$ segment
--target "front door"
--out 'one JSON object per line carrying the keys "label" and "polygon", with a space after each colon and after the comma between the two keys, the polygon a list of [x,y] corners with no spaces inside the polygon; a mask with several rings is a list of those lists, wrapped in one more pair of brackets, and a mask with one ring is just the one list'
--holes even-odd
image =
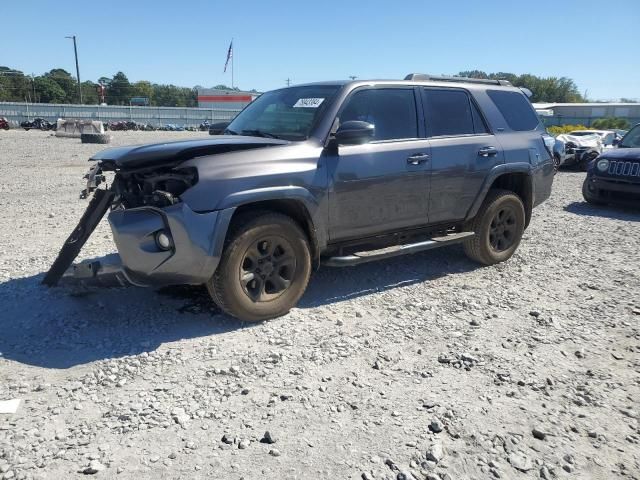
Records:
{"label": "front door", "polygon": [[346,101],[338,116],[340,122],[355,120],[367,121],[375,126],[375,134],[372,142],[361,145],[340,145],[329,171],[331,186],[329,193],[329,233],[331,242],[355,238],[360,238],[427,224],[429,192],[430,154],[429,142],[424,138],[423,128],[418,121],[419,117],[415,91],[412,87],[380,87],[357,89]]}

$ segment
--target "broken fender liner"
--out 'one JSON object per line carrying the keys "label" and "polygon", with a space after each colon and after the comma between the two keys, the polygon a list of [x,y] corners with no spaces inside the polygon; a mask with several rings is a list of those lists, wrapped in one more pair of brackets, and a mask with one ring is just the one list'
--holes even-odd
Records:
{"label": "broken fender liner", "polygon": [[55,286],[77,256],[81,249],[111,205],[116,194],[110,190],[106,190],[98,189],[95,193],[81,219],[76,227],[64,244],[56,259],[42,281],[42,283],[50,287]]}

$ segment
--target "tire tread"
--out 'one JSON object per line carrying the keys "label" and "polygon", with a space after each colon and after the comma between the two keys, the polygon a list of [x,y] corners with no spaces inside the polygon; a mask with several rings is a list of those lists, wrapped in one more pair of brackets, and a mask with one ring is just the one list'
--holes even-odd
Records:
{"label": "tire tread", "polygon": [[[477,233],[480,229],[486,213],[489,208],[497,201],[505,197],[516,197],[521,201],[515,192],[503,189],[490,189],[482,205],[474,218],[471,222],[470,229]],[[463,248],[466,255],[471,259],[479,263],[486,265],[496,264],[495,260],[487,256],[480,235],[476,235],[463,243]]]}
{"label": "tire tread", "polygon": [[[271,224],[287,223],[298,231],[299,235],[306,239],[307,245],[309,241],[306,234],[296,221],[284,214],[268,210],[258,210],[242,213],[240,217],[233,220],[228,230],[221,260],[212,278],[206,285],[210,295],[214,301],[223,312],[231,316],[238,318],[239,314],[228,301],[228,296],[225,291],[226,289],[226,279],[223,273],[224,269],[222,265],[231,254],[236,247],[235,243],[238,238],[255,226]],[[309,279],[309,275],[305,281],[302,291],[306,290]]]}

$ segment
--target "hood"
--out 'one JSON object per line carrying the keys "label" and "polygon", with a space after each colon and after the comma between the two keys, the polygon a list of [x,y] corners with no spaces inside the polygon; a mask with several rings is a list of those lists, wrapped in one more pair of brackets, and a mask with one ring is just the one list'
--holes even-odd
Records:
{"label": "hood", "polygon": [[147,144],[110,148],[99,152],[89,159],[92,161],[100,161],[104,170],[124,170],[142,168],[159,165],[177,164],[192,158],[234,151],[260,148],[278,145],[284,145],[290,143],[285,140],[257,137],[228,135],[208,139],[188,140],[160,143]]}
{"label": "hood", "polygon": [[596,134],[587,135],[581,136],[575,136],[567,134],[562,134],[557,136],[557,139],[564,142],[565,144],[570,142],[579,147],[598,148],[602,148],[602,141],[600,136]]}
{"label": "hood", "polygon": [[615,149],[610,149],[601,154],[599,158],[601,159],[618,160],[625,160],[627,161],[640,160],[640,148],[613,148]]}

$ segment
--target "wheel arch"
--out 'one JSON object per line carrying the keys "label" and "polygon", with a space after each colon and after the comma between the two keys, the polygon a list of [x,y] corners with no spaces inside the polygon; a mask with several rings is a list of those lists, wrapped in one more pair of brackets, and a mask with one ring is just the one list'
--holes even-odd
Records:
{"label": "wheel arch", "polygon": [[512,191],[520,197],[523,203],[525,210],[525,229],[529,225],[531,218],[534,200],[533,178],[530,165],[525,163],[519,163],[515,164],[505,164],[497,166],[491,171],[468,213],[466,218],[467,222],[475,217],[490,190],[497,189],[503,189]]}
{"label": "wheel arch", "polygon": [[227,228],[225,228],[225,238],[229,227],[239,215],[254,210],[266,210],[281,213],[290,217],[300,226],[307,235],[311,249],[311,255],[315,264],[319,263],[320,251],[326,244],[326,240],[322,230],[323,226],[318,214],[319,206],[312,194],[306,188],[293,186],[284,188],[266,188],[234,193],[223,200],[221,206],[227,213]]}

